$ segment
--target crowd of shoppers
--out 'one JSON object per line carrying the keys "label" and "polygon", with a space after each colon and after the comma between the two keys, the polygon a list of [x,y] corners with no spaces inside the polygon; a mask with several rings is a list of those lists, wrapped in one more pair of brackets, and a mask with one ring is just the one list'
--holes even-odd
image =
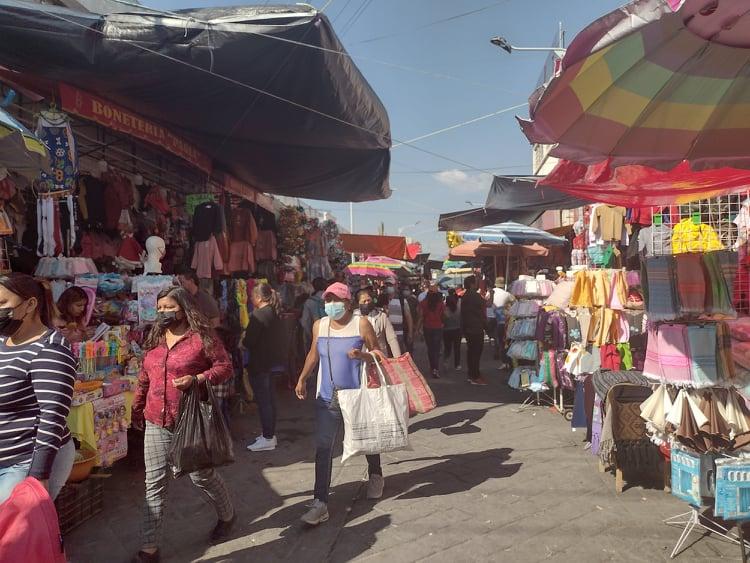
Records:
{"label": "crowd of shoppers", "polygon": [[[378,288],[362,287],[354,297],[346,283],[315,279],[310,295],[302,303],[300,326],[306,357],[294,391],[299,400],[308,397],[308,380],[315,374],[315,479],[313,500],[301,520],[312,526],[326,521],[334,450],[343,422],[337,394],[339,390],[359,388],[363,363],[412,351],[419,332],[425,339],[431,377],[440,378],[441,362],[446,368],[452,355],[455,371],[461,371],[461,341],[467,340],[467,380],[474,385],[486,385],[479,368],[486,330],[499,344],[504,341],[505,311],[513,297],[501,288],[502,279],[491,292],[478,292],[475,276],[466,277],[462,293],[451,289],[445,296],[437,286],[423,285],[419,294],[390,282]],[[57,311],[48,285],[22,273],[0,276],[0,439],[0,503],[28,476],[38,478],[53,499],[63,487],[73,464],[75,448],[66,424],[75,382],[76,363],[67,340],[53,327],[81,331],[90,298],[84,291],[68,290]],[[132,425],[144,432],[145,496],[141,549],[133,561],[159,562],[168,479],[168,455],[180,413],[183,392],[209,384],[220,395],[235,370],[227,351],[238,344],[220,323],[219,308],[214,298],[200,287],[193,272],[178,275],[178,284],[161,292],[157,299],[157,317],[143,345],[144,355],[132,409]],[[279,295],[268,283],[258,283],[252,291],[253,311],[241,345],[250,358],[246,365],[260,421],[261,434],[246,447],[253,453],[277,448],[275,377],[284,372],[288,356]],[[215,508],[217,520],[209,538],[215,541],[228,537],[236,518],[231,496],[217,469],[211,468],[190,473],[190,478]],[[381,498],[385,484],[379,455],[367,456],[368,474],[367,497]],[[226,399],[220,407],[228,423],[229,411]]]}

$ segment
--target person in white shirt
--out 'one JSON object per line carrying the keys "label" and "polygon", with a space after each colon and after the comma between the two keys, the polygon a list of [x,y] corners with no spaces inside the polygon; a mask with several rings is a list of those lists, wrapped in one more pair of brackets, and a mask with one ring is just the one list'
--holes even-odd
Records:
{"label": "person in white shirt", "polygon": [[495,283],[495,287],[492,291],[492,304],[495,315],[496,323],[497,359],[502,360],[499,369],[505,369],[508,364],[508,360],[505,347],[505,332],[507,308],[515,299],[513,295],[504,289],[505,282],[503,278],[497,277]]}

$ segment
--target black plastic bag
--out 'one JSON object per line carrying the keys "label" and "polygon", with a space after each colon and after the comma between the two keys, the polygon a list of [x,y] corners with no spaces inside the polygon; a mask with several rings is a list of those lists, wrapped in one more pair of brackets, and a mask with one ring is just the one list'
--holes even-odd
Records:
{"label": "black plastic bag", "polygon": [[168,461],[175,478],[195,471],[222,466],[234,462],[233,445],[230,433],[210,385],[207,381],[200,385],[194,384],[182,393],[180,412],[168,454]]}

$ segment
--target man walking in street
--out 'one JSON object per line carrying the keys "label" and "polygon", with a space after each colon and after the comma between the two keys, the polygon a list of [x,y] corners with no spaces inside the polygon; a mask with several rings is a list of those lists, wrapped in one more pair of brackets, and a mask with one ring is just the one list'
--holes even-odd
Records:
{"label": "man walking in street", "polygon": [[475,276],[468,276],[464,281],[464,287],[465,291],[461,299],[461,326],[463,334],[467,342],[468,381],[474,385],[488,385],[480,373],[480,362],[484,344],[484,338],[486,322],[486,312],[487,302],[477,293],[477,281]]}

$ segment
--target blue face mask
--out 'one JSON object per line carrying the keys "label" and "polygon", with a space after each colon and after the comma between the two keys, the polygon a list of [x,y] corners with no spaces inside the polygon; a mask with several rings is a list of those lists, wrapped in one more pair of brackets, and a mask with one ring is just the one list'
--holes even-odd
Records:
{"label": "blue face mask", "polygon": [[327,316],[334,320],[338,320],[342,318],[346,313],[345,303],[341,302],[329,302],[325,304],[325,311]]}

